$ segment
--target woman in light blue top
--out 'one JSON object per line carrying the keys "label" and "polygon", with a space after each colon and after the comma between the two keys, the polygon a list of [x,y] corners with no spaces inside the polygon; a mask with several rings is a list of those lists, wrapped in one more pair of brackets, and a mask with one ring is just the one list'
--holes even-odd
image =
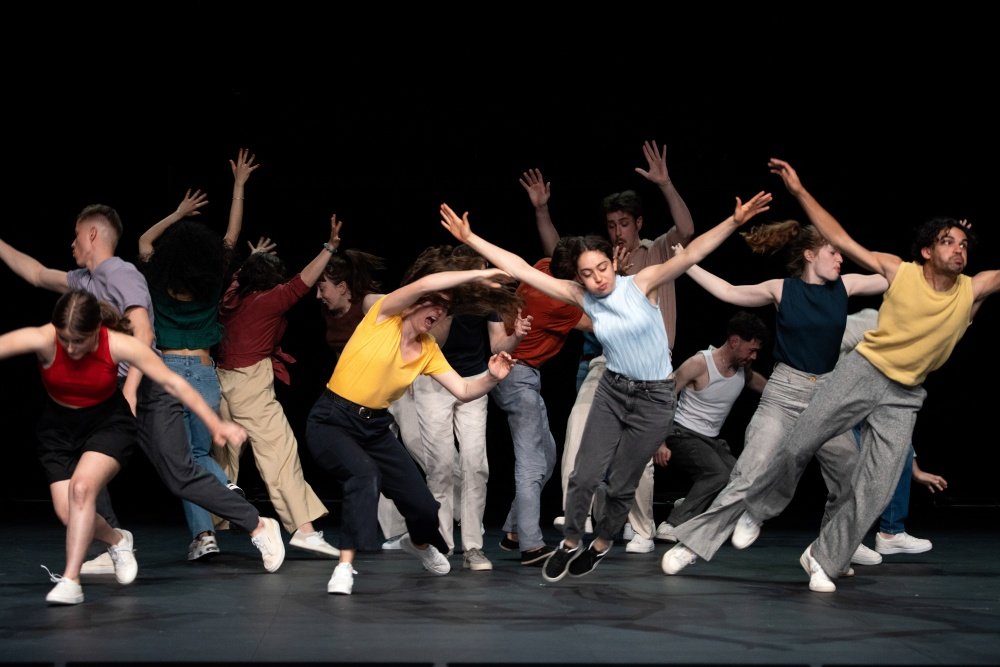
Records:
{"label": "woman in light blue top", "polygon": [[[568,573],[579,577],[592,571],[609,550],[614,536],[623,526],[634,497],[635,488],[645,466],[672,425],[675,398],[667,335],[656,301],[656,288],[676,278],[721,244],[738,227],[767,208],[772,196],[761,191],[744,205],[737,197],[734,215],[692,241],[686,253],[648,267],[631,276],[616,275],[611,246],[607,240],[594,235],[573,240],[571,254],[575,259],[578,280],[560,280],[535,269],[521,258],[490,243],[472,233],[467,214],[461,217],[445,204],[441,206],[442,224],[455,236],[500,269],[552,297],[581,307],[594,323],[594,332],[603,346],[608,367],[597,390],[567,492],[564,539],[544,564],[543,577],[548,581],[558,581]],[[580,542],[592,498],[596,537],[587,550],[581,548]]]}

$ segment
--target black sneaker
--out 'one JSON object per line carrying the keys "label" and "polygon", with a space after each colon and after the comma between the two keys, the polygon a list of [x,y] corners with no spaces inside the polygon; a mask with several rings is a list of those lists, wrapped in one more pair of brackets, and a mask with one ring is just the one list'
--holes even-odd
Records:
{"label": "black sneaker", "polygon": [[577,577],[583,576],[594,570],[598,564],[610,551],[610,545],[604,552],[597,552],[592,543],[589,548],[584,551],[580,556],[572,560],[569,565],[568,572],[570,576]]}
{"label": "black sneaker", "polygon": [[525,566],[534,566],[538,567],[542,566],[548,556],[555,551],[554,547],[548,545],[544,545],[535,549],[527,551],[521,553],[520,565]]}
{"label": "black sneaker", "polygon": [[556,582],[562,579],[567,573],[571,562],[582,554],[584,550],[581,545],[571,550],[567,549],[562,541],[557,549],[555,549],[544,562],[543,569],[543,578],[547,581],[552,582]]}
{"label": "black sneaker", "polygon": [[500,548],[505,551],[519,551],[519,542],[516,540],[509,539],[505,532],[499,544]]}

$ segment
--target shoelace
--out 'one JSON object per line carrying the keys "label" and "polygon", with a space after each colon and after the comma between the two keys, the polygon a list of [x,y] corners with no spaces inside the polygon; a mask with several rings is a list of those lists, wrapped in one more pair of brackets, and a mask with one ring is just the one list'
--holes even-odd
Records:
{"label": "shoelace", "polygon": [[60,583],[64,579],[63,575],[57,575],[52,573],[45,565],[41,565],[40,567],[45,570],[48,575],[51,582],[54,583]]}
{"label": "shoelace", "polygon": [[271,555],[272,552],[269,545],[269,541],[266,536],[262,535],[260,536],[251,538],[253,544],[264,554]]}

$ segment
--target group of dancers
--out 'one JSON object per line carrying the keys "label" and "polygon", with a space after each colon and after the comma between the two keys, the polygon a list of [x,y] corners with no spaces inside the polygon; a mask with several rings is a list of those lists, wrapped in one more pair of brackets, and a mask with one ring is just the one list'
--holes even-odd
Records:
{"label": "group of dancers", "polygon": [[[379,547],[378,531],[436,575],[448,574],[455,543],[453,516],[460,519],[464,569],[492,570],[481,544],[488,467],[485,448],[487,395],[506,413],[513,440],[515,492],[500,547],[520,553],[522,566],[538,566],[546,582],[587,575],[607,556],[626,522],[636,531],[627,552],[650,552],[657,535],[677,542],[660,560],[668,576],[713,555],[727,539],[745,549],[788,504],[810,459],[817,457],[831,493],[818,537],[799,558],[813,591],[830,593],[866,552],[861,541],[888,504],[912,456],[911,438],[927,375],[945,363],[986,297],[1000,289],[1000,270],[964,275],[973,228],[966,220],[935,218],[916,230],[912,260],[862,247],[806,190],[790,163],[775,158],[767,163],[810,221],[746,225],[771,207],[770,192],[735,201],[733,215],[700,234],[667,169],[665,148],[645,142],[646,167],[634,170],[663,193],[675,225],[656,240],[643,240],[641,202],[631,190],[604,199],[608,236],[560,236],[549,214],[550,187],[536,168],[520,179],[532,205],[545,256],[533,264],[474,233],[469,214],[440,205],[441,224],[459,245],[431,246],[418,257],[397,289],[383,294],[375,275],[385,265],[377,255],[340,248],[342,224],[334,215],[317,255],[291,277],[270,239],[261,238],[234,272],[248,179],[260,165],[245,148],[230,163],[234,181],[227,229],[221,237],[197,219],[208,196],[189,189],[175,211],[141,235],[136,265],[115,255],[123,224],[111,206],[89,205],[75,219],[74,271],[50,269],[0,239],[0,260],[30,284],[60,293],[50,323],[0,334],[0,358],[34,353],[47,395],[37,430],[38,450],[57,515],[67,529],[65,565],[46,601],[66,605],[84,602],[81,575],[111,573],[124,585],[136,579],[135,537],[118,522],[107,487],[138,444],[172,494],[180,498],[191,537],[187,558],[202,561],[221,552],[215,532],[233,524],[248,532],[269,573],[284,563],[283,526],[291,546],[339,560],[326,586],[329,594],[353,593],[356,552]],[[344,490],[336,547],[313,524],[329,512],[304,478],[297,439],[275,394],[274,381],[289,382],[291,357],[280,348],[289,309],[313,291],[322,303],[336,364],[307,418],[305,451]],[[555,468],[556,448],[541,395],[540,367],[560,351],[572,330],[587,332],[584,364],[563,450],[564,517],[559,545],[546,545],[540,526],[541,492]],[[745,308],[775,306],[774,367],[766,376],[750,367],[769,335],[760,319],[742,311],[731,319],[724,342],[673,365],[677,310],[674,282],[685,273],[720,300]],[[697,265],[739,229],[753,250],[788,249],[788,277],[735,286]],[[693,479],[691,494],[658,529],[652,520],[653,467],[670,461]],[[733,403],[744,387],[762,394],[737,458],[717,435]],[[236,484],[243,447],[248,443],[279,521],[261,515]],[[882,306],[849,339],[849,297],[881,294]],[[845,257],[869,273],[840,274]],[[106,552],[86,561],[94,540],[107,545]],[[945,481],[925,474],[919,480],[939,490]]]}

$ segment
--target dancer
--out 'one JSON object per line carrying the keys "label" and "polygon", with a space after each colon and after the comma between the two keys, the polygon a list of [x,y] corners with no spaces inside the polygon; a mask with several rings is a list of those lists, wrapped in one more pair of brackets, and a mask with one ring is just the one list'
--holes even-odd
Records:
{"label": "dancer", "polygon": [[[295,435],[275,394],[274,380],[291,383],[287,364],[295,361],[278,346],[287,326],[287,312],[313,288],[340,245],[340,223],[333,214],[330,221],[329,240],[323,244],[317,256],[292,278],[287,278],[284,264],[273,251],[276,246],[267,239],[261,240],[237,273],[222,300],[219,320],[225,332],[219,345],[217,373],[222,395],[220,413],[248,430],[253,457],[276,512],[290,535],[289,545],[330,557],[338,557],[340,552],[323,538],[323,531],[316,531],[313,521],[327,515],[328,510],[304,478]],[[237,479],[242,445],[225,448],[222,464],[227,479]]]}
{"label": "dancer", "polygon": [[515,301],[495,280],[507,274],[497,269],[434,272],[436,267],[427,264],[424,275],[412,275],[413,280],[375,301],[346,345],[326,389],[313,406],[307,422],[307,444],[315,462],[342,483],[344,491],[339,563],[326,586],[331,594],[352,594],[355,572],[353,564],[359,538],[375,526],[379,491],[394,502],[406,520],[407,532],[400,540],[401,548],[418,557],[426,570],[438,575],[448,574],[451,566],[443,553],[448,550],[439,530],[438,507],[417,466],[390,428],[393,422],[387,407],[421,374],[429,374],[463,402],[483,396],[509,374],[514,361],[506,352],[491,356],[487,374],[473,381],[463,380],[446,362],[437,343],[427,332],[448,312],[467,313],[509,312]]}
{"label": "dancer", "polygon": [[113,528],[96,511],[96,496],[121,469],[136,441],[135,417],[118,386],[118,364],[127,363],[164,388],[204,420],[215,444],[242,442],[247,435],[240,426],[219,419],[191,386],[167,368],[150,347],[128,335],[128,321],[121,318],[111,304],[103,304],[85,290],[65,291],[56,303],[50,323],[37,328],[23,328],[0,336],[0,359],[34,352],[48,396],[38,428],[39,456],[49,482],[55,513],[66,526],[66,565],[62,575],[49,574],[56,585],[46,597],[48,603],[70,605],[84,602],[79,572],[88,546],[94,538],[107,544],[119,583],[130,584],[136,577],[138,568],[133,552],[133,537],[130,531]]}
{"label": "dancer", "polygon": [[[446,204],[441,205],[442,225],[463,242],[516,278],[557,299],[581,307],[591,320],[608,359],[608,367],[599,384],[569,487],[564,539],[543,565],[543,578],[555,582],[569,573],[577,577],[590,573],[609,552],[615,533],[621,529],[634,498],[634,491],[641,473],[672,425],[675,398],[666,328],[655,302],[657,288],[674,279],[721,244],[733,231],[757,214],[767,210],[772,195],[761,192],[744,204],[737,197],[734,215],[693,240],[686,254],[649,267],[632,276],[616,276],[610,243],[596,236],[579,238],[570,253],[575,260],[579,282],[557,279],[533,268],[521,258],[478,237],[471,230],[467,213],[461,218]],[[584,522],[593,498],[596,536],[586,550],[580,544]]]}

